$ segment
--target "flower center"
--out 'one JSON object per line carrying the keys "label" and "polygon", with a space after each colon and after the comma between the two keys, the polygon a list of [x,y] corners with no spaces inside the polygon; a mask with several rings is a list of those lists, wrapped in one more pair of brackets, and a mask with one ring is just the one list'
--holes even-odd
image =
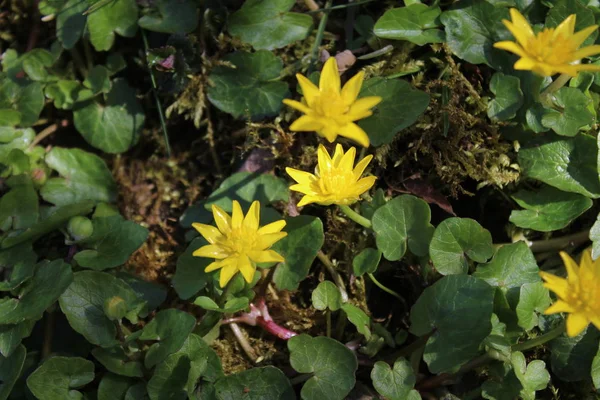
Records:
{"label": "flower center", "polygon": [[318,185],[318,191],[324,194],[332,196],[338,199],[344,199],[348,197],[348,193],[351,189],[354,182],[354,176],[352,171],[333,167],[332,169],[319,176]]}
{"label": "flower center", "polygon": [[246,230],[248,229],[241,228],[232,230],[225,240],[221,245],[231,253],[232,255],[237,256],[244,254],[247,254],[251,251],[255,249],[255,246],[257,237],[256,232]]}
{"label": "flower center", "polygon": [[589,281],[580,281],[579,284],[571,286],[571,290],[569,296],[568,303],[577,310],[581,311],[588,315],[595,315],[600,316],[600,283],[595,280]]}
{"label": "flower center", "polygon": [[329,90],[322,91],[320,95],[315,99],[313,108],[318,115],[329,117],[333,117],[340,116],[348,112],[349,108],[344,102],[340,93],[334,90],[328,89]]}
{"label": "flower center", "polygon": [[572,60],[572,55],[577,49],[573,41],[569,38],[562,35],[555,36],[555,28],[546,28],[539,32],[535,37],[531,38],[527,44],[527,51],[532,57],[538,61],[553,65],[569,64]]}

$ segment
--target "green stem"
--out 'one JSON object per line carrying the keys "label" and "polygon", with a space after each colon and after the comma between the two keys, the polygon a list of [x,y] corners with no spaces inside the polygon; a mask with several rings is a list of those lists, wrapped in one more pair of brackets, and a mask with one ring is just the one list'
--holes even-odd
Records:
{"label": "green stem", "polygon": [[339,9],[341,9],[358,6],[372,2],[377,0],[364,0],[362,1],[358,1],[353,3],[349,3],[344,5],[331,6],[327,6],[327,5],[323,8],[316,10],[312,10],[307,12],[307,14],[310,14],[322,12],[327,12]]}
{"label": "green stem", "polygon": [[512,351],[524,351],[539,346],[548,342],[556,338],[565,332],[565,323],[561,323],[559,326],[548,332],[540,336],[518,344],[512,346]]}
{"label": "green stem", "polygon": [[[532,252],[536,253],[540,253],[552,251],[561,250],[569,246],[576,246],[589,240],[590,229],[585,230],[572,234],[552,239],[535,241],[526,241],[528,244]],[[513,243],[500,243],[493,245],[497,248],[508,245]]]}
{"label": "green stem", "polygon": [[557,78],[541,93],[540,98],[541,103],[546,106],[550,106],[551,104],[550,98],[552,94],[564,86],[571,78],[571,76],[567,74],[562,74]]}
{"label": "green stem", "polygon": [[362,226],[366,228],[371,228],[372,226],[371,221],[350,208],[349,206],[345,205],[338,205],[338,206],[343,213],[352,220]]}
{"label": "green stem", "polygon": [[312,373],[307,373],[305,374],[301,374],[295,377],[290,379],[290,383],[293,385],[296,385],[304,382],[314,376],[314,374]]}
{"label": "green stem", "polygon": [[340,291],[342,299],[345,303],[349,298],[346,289],[345,284],[342,278],[337,271],[334,265],[328,257],[320,249],[317,254],[317,256],[322,263],[326,268],[333,279],[336,285]]}
{"label": "green stem", "polygon": [[331,337],[331,327],[332,323],[331,310],[327,309],[326,312],[326,333],[327,337]]}
{"label": "green stem", "polygon": [[[320,46],[323,39],[325,28],[328,20],[329,12],[330,11],[326,11],[322,13],[322,14],[315,39],[315,42],[311,51],[311,62],[308,69],[307,74],[309,76],[314,68],[315,63],[318,57],[318,51]],[[330,8],[332,4],[332,0],[327,0],[325,7],[326,9]]]}
{"label": "green stem", "polygon": [[[152,85],[152,89],[155,100],[156,106],[158,110],[159,117],[163,133],[167,155],[170,159],[171,155],[171,150],[168,133],[165,121],[163,110],[158,95],[157,86],[153,71],[151,67],[146,60],[146,65],[148,69],[150,76]],[[145,54],[148,54],[149,47],[145,31],[141,28],[142,37],[145,49]]]}
{"label": "green stem", "polygon": [[383,285],[383,284],[378,281],[372,273],[368,273],[369,278],[373,281],[374,284],[380,288],[380,289],[393,296],[400,300],[406,307],[406,302],[403,297],[402,297],[396,292]]}

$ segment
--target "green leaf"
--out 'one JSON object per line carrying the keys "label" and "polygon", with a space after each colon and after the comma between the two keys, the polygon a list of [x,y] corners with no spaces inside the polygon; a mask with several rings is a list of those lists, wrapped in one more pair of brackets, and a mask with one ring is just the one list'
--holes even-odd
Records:
{"label": "green leaf", "polygon": [[4,298],[0,299],[0,320],[4,324],[16,324],[24,321],[28,319],[39,319],[44,311],[56,301],[63,292],[69,285],[73,279],[73,275],[70,266],[63,261],[59,259],[51,262],[46,260],[37,264],[34,276],[26,282],[21,290],[19,298]]}
{"label": "green leaf", "polygon": [[11,393],[14,386],[21,374],[26,358],[26,351],[25,347],[21,345],[8,357],[0,356],[0,399],[7,399]]}
{"label": "green leaf", "polygon": [[38,400],[77,400],[83,398],[82,393],[72,389],[81,387],[93,381],[94,377],[94,365],[91,361],[78,357],[53,357],[48,359],[27,378],[27,386]]}
{"label": "green leaf", "polygon": [[83,85],[91,91],[95,95],[101,93],[109,93],[112,87],[112,82],[110,81],[111,71],[107,67],[100,65],[95,65],[89,72],[83,83]]}
{"label": "green leaf", "polygon": [[23,283],[28,280],[32,277],[35,271],[35,261],[37,257],[33,256],[30,260],[20,261],[17,262],[7,275],[8,280],[0,281],[0,291],[11,291],[15,289]]}
{"label": "green leaf", "polygon": [[115,33],[125,37],[134,37],[137,31],[138,9],[137,4],[135,0],[113,0],[96,9],[88,15],[87,24],[90,36],[90,40],[92,44],[97,51],[109,51],[113,45],[115,38]]}
{"label": "green leaf", "polygon": [[245,297],[231,298],[233,299],[228,300],[222,308],[214,301],[210,298],[205,296],[200,296],[194,300],[194,304],[203,308],[210,311],[215,311],[223,313],[231,314],[248,308],[249,304],[249,299]]}
{"label": "green leaf", "polygon": [[218,380],[215,385],[217,400],[237,400],[242,398],[245,400],[292,400],[296,399],[295,393],[288,379],[281,370],[271,366],[255,368],[227,376]]}
{"label": "green leaf", "polygon": [[425,289],[411,310],[411,332],[416,335],[421,336],[432,333],[426,344],[423,359],[428,365],[431,372],[435,374],[453,369],[470,360],[478,354],[480,345],[492,330],[491,318],[493,309],[494,289],[484,281],[468,275],[450,275],[444,277]]}
{"label": "green leaf", "polygon": [[594,357],[598,349],[598,341],[600,337],[600,331],[589,326],[584,332],[577,336],[572,338],[562,335],[550,342],[551,354],[551,367],[554,374],[563,381],[572,382],[582,381],[588,379]]}
{"label": "green leaf", "polygon": [[116,347],[106,348],[97,347],[92,350],[92,355],[110,372],[127,377],[143,377],[143,370],[141,362],[131,360],[120,346],[114,346]]}
{"label": "green leaf", "polygon": [[208,282],[212,279],[210,274],[204,272],[204,269],[214,260],[207,258],[195,257],[191,254],[199,248],[208,244],[204,238],[200,237],[193,240],[182,255],[178,258],[176,266],[176,271],[171,282],[179,297],[183,300],[189,299],[206,286]]}
{"label": "green leaf", "polygon": [[388,399],[393,400],[420,400],[421,398],[418,392],[413,389],[416,382],[416,378],[408,361],[400,357],[394,364],[393,369],[386,362],[380,361],[376,362],[370,376],[374,386],[378,393]]}
{"label": "green leaf", "polygon": [[381,260],[382,252],[376,249],[370,248],[364,248],[358,255],[354,257],[353,262],[353,271],[355,276],[359,277],[367,273],[372,273],[376,272],[378,266]]}
{"label": "green leaf", "polygon": [[140,317],[146,317],[148,313],[156,309],[166,300],[167,294],[167,288],[155,282],[148,282],[138,277],[125,272],[119,272],[117,275],[120,279],[127,283],[135,292],[137,296],[145,301],[146,305],[140,314]]}
{"label": "green leaf", "polygon": [[147,394],[146,385],[143,381],[129,388],[125,396],[125,400],[146,400],[149,398]]}
{"label": "green leaf", "polygon": [[387,39],[406,40],[416,44],[422,46],[428,43],[439,43],[444,42],[445,38],[444,31],[437,29],[440,25],[439,17],[441,12],[440,7],[429,7],[424,4],[417,3],[401,8],[394,8],[386,11],[380,19],[376,23],[374,27],[374,35]]}
{"label": "green leaf", "polygon": [[335,400],[343,400],[355,385],[355,375],[358,365],[355,354],[344,345],[332,339],[325,337],[311,337],[305,334],[301,334],[291,338],[288,342],[288,348],[290,352],[290,364],[298,373],[310,373],[314,375],[302,386],[301,397],[305,400],[320,400],[324,399]]}
{"label": "green leaf", "polygon": [[270,50],[284,47],[292,43],[306,38],[312,25],[312,18],[306,14],[288,12],[296,4],[295,0],[250,0],[243,3],[242,8],[228,17],[228,31],[233,36],[238,36],[243,41],[250,44],[257,50],[263,49]]}
{"label": "green leaf", "polygon": [[592,362],[591,373],[592,380],[595,387],[597,391],[600,391],[600,346],[598,350],[598,351],[594,358]]}
{"label": "green leaf", "polygon": [[54,64],[55,60],[54,56],[48,50],[42,49],[34,49],[24,54],[21,58],[23,71],[27,74],[30,79],[34,81],[44,82],[48,82],[58,79],[47,70]]}
{"label": "green leaf", "polygon": [[219,109],[232,115],[236,118],[247,117],[255,119],[277,115],[282,107],[282,101],[289,93],[287,82],[272,81],[279,77],[283,66],[282,61],[270,51],[260,50],[255,53],[237,52],[225,56],[223,60],[232,63],[235,67],[218,66],[213,69],[209,77],[214,86],[208,87],[207,96],[211,103]]}
{"label": "green leaf", "polygon": [[541,360],[534,360],[527,364],[525,357],[522,352],[513,352],[511,356],[511,362],[515,374],[523,386],[520,393],[520,397],[524,400],[535,400],[536,398],[535,392],[545,389],[550,380],[550,375],[545,367],[545,362]]}
{"label": "green leaf", "polygon": [[348,319],[366,339],[369,340],[371,336],[370,325],[370,318],[360,308],[348,303],[344,303],[346,304],[342,304],[341,308],[346,314]]}
{"label": "green leaf", "polygon": [[148,229],[137,224],[131,221],[124,220],[120,215],[108,217],[94,218],[93,223],[94,230],[91,236],[78,244],[87,249],[79,252],[74,256],[75,261],[82,267],[89,268],[96,270],[103,270],[116,267],[125,263],[129,258],[146,240],[148,236]]}
{"label": "green leaf", "polygon": [[543,232],[549,232],[562,229],[590,208],[593,204],[592,200],[580,194],[565,192],[550,186],[544,186],[538,191],[520,190],[511,197],[525,210],[512,210],[510,217],[510,221],[518,227],[532,229]]}
{"label": "green leaf", "polygon": [[323,311],[327,309],[333,311],[337,311],[342,305],[342,300],[339,288],[333,282],[329,281],[322,281],[313,291],[311,296],[312,304],[315,309]]}
{"label": "green leaf", "polygon": [[60,297],[59,301],[61,309],[66,316],[72,328],[83,336],[91,343],[103,347],[110,347],[115,345],[116,328],[114,323],[105,315],[104,306],[105,302],[113,298],[121,298],[127,306],[127,313],[126,318],[133,322],[137,322],[137,314],[144,305],[143,301],[138,298],[136,294],[126,283],[110,274],[94,271],[81,271],[74,274],[74,281]]}
{"label": "green leaf", "polygon": [[132,380],[125,377],[113,374],[108,373],[103,376],[99,384],[98,389],[98,400],[123,400],[130,386],[132,386],[133,382]]}
{"label": "green leaf", "polygon": [[528,245],[522,241],[501,246],[495,254],[492,260],[488,263],[478,265],[476,270],[473,276],[482,279],[492,286],[496,286],[506,290],[519,288],[524,284],[540,282],[539,269],[533,254]]}
{"label": "green leaf", "polygon": [[171,0],[158,0],[152,3],[157,9],[157,11],[143,16],[139,19],[138,23],[141,28],[156,32],[169,33],[189,33],[196,29],[198,21],[199,20],[196,1],[192,0],[179,0],[175,2]]}
{"label": "green leaf", "polygon": [[429,248],[431,259],[437,271],[443,275],[456,274],[464,274],[468,272],[469,268],[468,259],[481,263],[486,261],[493,255],[494,251],[492,240],[490,232],[483,228],[477,221],[467,218],[453,218],[445,219],[435,230]]}
{"label": "green leaf", "polygon": [[454,5],[451,10],[442,13],[441,21],[445,27],[447,44],[456,56],[473,64],[480,64],[484,63],[493,66],[497,65],[500,51],[493,48],[493,43],[509,38],[508,33],[501,23],[503,19],[510,20],[507,8],[494,6],[483,0],[466,0]]}
{"label": "green leaf", "polygon": [[24,127],[33,125],[37,120],[44,106],[44,100],[43,87],[41,83],[35,82],[25,85],[20,85],[7,78],[0,78],[0,109],[5,114],[3,119],[15,122]]}
{"label": "green leaf", "polygon": [[10,127],[0,127],[0,163],[7,164],[7,158],[13,149],[19,149],[25,151],[33,141],[35,136],[35,131],[29,128],[25,129],[17,129]]}
{"label": "green leaf", "polygon": [[391,143],[397,133],[413,124],[425,111],[429,103],[429,94],[415,89],[406,81],[397,79],[388,79],[376,77],[365,81],[361,90],[359,97],[374,96],[380,96],[382,100],[373,111],[373,115],[360,121],[358,125],[368,133],[372,146],[379,146]]}
{"label": "green leaf", "polygon": [[198,381],[201,377],[206,381],[213,382],[222,377],[223,373],[220,360],[215,351],[208,346],[200,336],[191,333],[178,351],[168,356],[165,360],[158,364],[151,379],[148,383],[148,394],[152,400],[167,400],[192,398]]}
{"label": "green leaf", "polygon": [[92,201],[82,201],[82,202],[71,204],[57,209],[40,222],[28,229],[18,235],[5,238],[1,244],[1,248],[6,249],[30,241],[34,241],[48,233],[53,231],[63,226],[71,218],[75,216],[88,214],[92,211],[94,204]]}
{"label": "green leaf", "polygon": [[195,326],[196,320],[193,316],[185,312],[175,309],[169,309],[158,312],[154,317],[144,328],[138,340],[152,340],[158,342],[151,345],[146,354],[145,361],[146,368],[151,368],[166,359],[168,355],[178,351],[182,346],[184,342]]}
{"label": "green leaf", "polygon": [[301,215],[296,217],[291,217],[286,219],[287,224],[284,230],[289,234],[284,238],[275,244],[272,248],[284,257],[285,261],[278,265],[273,276],[273,281],[279,290],[296,290],[302,280],[306,277],[317,254],[324,242],[323,224],[320,218],[309,216]]}
{"label": "green leaf", "polygon": [[593,123],[595,119],[594,115],[587,109],[592,100],[578,89],[569,87],[564,87],[552,94],[556,108],[545,110],[541,122],[544,127],[551,128],[553,131],[562,136],[574,136],[578,134],[579,130]]}
{"label": "green leaf", "polygon": [[[27,320],[18,324],[0,325],[0,353],[2,357],[9,358],[19,346],[22,340],[30,335],[36,321],[32,320]],[[0,376],[0,382],[2,379]]]}
{"label": "green leaf", "polygon": [[376,210],[372,218],[373,230],[375,231],[377,247],[389,261],[398,261],[405,255],[407,246],[412,253],[418,256],[427,256],[429,244],[435,228],[430,224],[431,214],[429,206],[426,202],[412,195],[402,195],[394,198]]}
{"label": "green leaf", "polygon": [[89,144],[108,153],[121,153],[128,150],[137,143],[145,118],[143,110],[136,97],[135,90],[129,86],[124,79],[114,79],[111,90],[105,95],[102,103],[94,101],[77,106],[74,110],[74,123],[75,127]]}
{"label": "green leaf", "polygon": [[62,178],[50,178],[40,190],[41,198],[58,206],[69,205],[86,200],[93,200],[99,202],[115,202],[117,193],[117,189],[111,173],[103,160],[97,156],[79,149],[69,149],[54,147],[48,154],[45,160],[49,167],[55,170],[60,174]]}
{"label": "green leaf", "polygon": [[518,158],[522,173],[525,177],[534,178],[564,191],[578,193],[593,198],[600,197],[600,182],[597,170],[597,160],[598,150],[596,144],[596,139],[584,134],[580,134],[572,138],[565,138],[553,135],[547,135],[529,142],[521,148],[518,154]]}
{"label": "green leaf", "polygon": [[29,228],[37,222],[39,217],[39,201],[35,190],[30,181],[26,184],[17,186],[3,195],[0,199],[0,230],[4,231],[25,229]]}
{"label": "green leaf", "polygon": [[66,50],[72,49],[81,37],[84,31],[86,23],[86,17],[83,13],[88,9],[88,2],[85,0],[68,0],[64,5],[60,11],[56,13],[56,34],[58,39]]}
{"label": "green leaf", "polygon": [[538,315],[546,310],[550,306],[551,301],[548,289],[544,287],[542,282],[535,282],[533,283],[525,283],[520,288],[519,301],[516,307],[516,312],[518,319],[518,323],[520,327],[527,331],[531,330],[538,325]]}
{"label": "green leaf", "polygon": [[488,103],[487,116],[492,119],[497,119],[502,121],[509,120],[515,117],[517,112],[523,104],[524,97],[520,87],[520,82],[519,77],[508,75],[498,72],[493,75],[490,84],[490,90],[496,97]]}

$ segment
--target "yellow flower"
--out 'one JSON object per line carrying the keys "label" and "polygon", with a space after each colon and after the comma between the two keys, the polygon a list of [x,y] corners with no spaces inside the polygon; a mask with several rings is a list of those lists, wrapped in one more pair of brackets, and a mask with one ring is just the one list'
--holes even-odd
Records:
{"label": "yellow flower", "polygon": [[364,79],[364,71],[360,72],[350,79],[342,89],[336,59],[331,56],[324,65],[318,88],[311,81],[301,74],[296,75],[304,96],[302,102],[287,99],[283,100],[284,104],[294,108],[305,114],[292,123],[289,130],[296,131],[315,131],[320,135],[326,138],[329,142],[333,142],[339,135],[353,140],[365,147],[369,146],[369,139],[366,132],[353,122],[372,115],[371,108],[381,102],[382,98],[377,96],[371,96],[357,99]]}
{"label": "yellow flower", "polygon": [[581,59],[600,53],[600,45],[593,45],[579,49],[580,45],[599,27],[595,24],[575,33],[576,14],[572,14],[555,28],[545,28],[536,35],[523,15],[513,7],[510,11],[512,21],[503,20],[504,24],[515,38],[517,42],[505,41],[495,43],[494,47],[512,52],[521,57],[514,65],[515,70],[530,70],[542,76],[551,76],[557,73],[567,74],[576,77],[579,71],[600,71],[600,66],[585,64],[579,64]]}
{"label": "yellow flower", "polygon": [[239,270],[248,284],[252,281],[256,268],[256,263],[271,262],[283,262],[284,258],[276,252],[268,248],[288,234],[280,231],[286,226],[286,221],[280,220],[259,228],[260,212],[260,204],[257,200],[253,202],[245,217],[238,201],[233,200],[233,211],[231,216],[218,206],[212,204],[212,210],[216,226],[197,223],[191,225],[210,243],[193,252],[193,256],[217,259],[205,268],[205,272],[211,272],[221,268],[219,283],[221,287],[225,286]]}
{"label": "yellow flower", "polygon": [[356,154],[356,147],[351,147],[345,154],[341,145],[338,143],[332,159],[323,145],[318,147],[318,164],[316,175],[291,168],[286,168],[286,172],[298,183],[291,186],[290,189],[305,194],[297,206],[302,206],[312,203],[317,203],[323,205],[348,205],[357,201],[360,195],[367,191],[374,185],[376,177],[371,176],[360,179],[362,174],[372,158],[372,155],[365,156],[354,168],[354,162]]}
{"label": "yellow flower", "polygon": [[561,278],[549,273],[544,272],[540,273],[545,282],[544,286],[556,293],[558,300],[546,310],[544,314],[549,314],[565,312],[569,314],[566,324],[568,336],[573,337],[582,332],[590,322],[600,329],[600,259],[593,261],[589,249],[582,254],[580,266],[565,252],[560,253],[566,268],[568,275],[567,279]]}

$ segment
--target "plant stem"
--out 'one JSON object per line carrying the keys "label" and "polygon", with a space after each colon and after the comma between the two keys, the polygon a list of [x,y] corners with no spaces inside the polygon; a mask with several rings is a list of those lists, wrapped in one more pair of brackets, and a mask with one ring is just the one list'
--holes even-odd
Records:
{"label": "plant stem", "polygon": [[293,385],[296,385],[304,382],[314,376],[314,374],[312,373],[307,373],[305,374],[301,374],[295,377],[290,379],[290,383]]}
{"label": "plant stem", "polygon": [[338,206],[343,213],[352,220],[362,226],[369,229],[373,226],[372,225],[370,220],[364,217],[357,212],[351,209],[349,206],[345,205],[338,205]]}
{"label": "plant stem", "polygon": [[[306,75],[310,75],[314,68],[316,60],[318,57],[318,51],[323,39],[324,33],[328,19],[329,11],[322,12],[322,14],[315,39],[315,42],[311,51],[311,61]],[[325,5],[325,9],[330,8],[332,4],[332,0],[327,0]]]}
{"label": "plant stem", "polygon": [[321,11],[330,11],[352,7],[358,6],[372,2],[377,0],[361,0],[363,1],[359,1],[342,5],[332,6],[328,6],[328,2],[323,9],[312,10],[307,12],[308,14],[313,13],[315,13]]}
{"label": "plant stem", "polygon": [[578,244],[583,243],[589,240],[590,229],[573,234],[561,237],[552,239],[539,241],[533,241],[530,246],[531,252],[543,252],[562,249],[570,245],[574,245]]}
{"label": "plant stem", "polygon": [[565,323],[561,323],[559,326],[544,334],[535,338],[526,341],[512,346],[512,351],[524,351],[538,346],[546,343],[556,338],[565,332]]}
{"label": "plant stem", "polygon": [[368,273],[369,278],[373,281],[374,284],[387,293],[395,297],[402,302],[405,307],[407,306],[405,299],[396,292],[383,285],[383,284],[378,281],[372,273]]}
{"label": "plant stem", "polygon": [[326,312],[326,335],[327,337],[331,337],[331,329],[332,321],[331,314],[331,310],[327,309]]}
{"label": "plant stem", "polygon": [[542,92],[540,96],[540,100],[543,105],[549,105],[550,100],[550,96],[555,92],[564,86],[571,78],[571,76],[567,74],[562,74],[557,78]]}
{"label": "plant stem", "polygon": [[249,359],[254,363],[256,362],[257,356],[254,350],[247,340],[244,334],[239,326],[235,323],[230,323],[229,326],[232,332],[236,338],[242,349]]}
{"label": "plant stem", "polygon": [[43,140],[47,137],[54,133],[59,127],[64,127],[68,126],[69,122],[68,120],[63,120],[58,123],[53,124],[45,128],[37,134],[31,144],[29,145],[27,150],[30,151]]}
{"label": "plant stem", "polygon": [[349,298],[346,289],[345,284],[342,278],[336,270],[334,265],[328,257],[320,249],[316,256],[322,263],[326,268],[336,284],[341,293],[342,301],[347,302]]}
{"label": "plant stem", "polygon": [[[152,85],[152,89],[155,100],[156,106],[158,110],[159,117],[163,133],[167,155],[169,159],[171,156],[171,150],[168,133],[165,121],[163,110],[158,95],[156,82],[152,68],[146,60],[146,65],[148,69],[150,76]],[[145,31],[141,28],[142,37],[146,54],[148,53],[149,47]]]}
{"label": "plant stem", "polygon": [[44,327],[44,339],[42,349],[42,359],[49,357],[52,352],[52,345],[54,330],[55,316],[55,312],[56,311],[52,310],[48,312],[47,311],[46,315]]}

